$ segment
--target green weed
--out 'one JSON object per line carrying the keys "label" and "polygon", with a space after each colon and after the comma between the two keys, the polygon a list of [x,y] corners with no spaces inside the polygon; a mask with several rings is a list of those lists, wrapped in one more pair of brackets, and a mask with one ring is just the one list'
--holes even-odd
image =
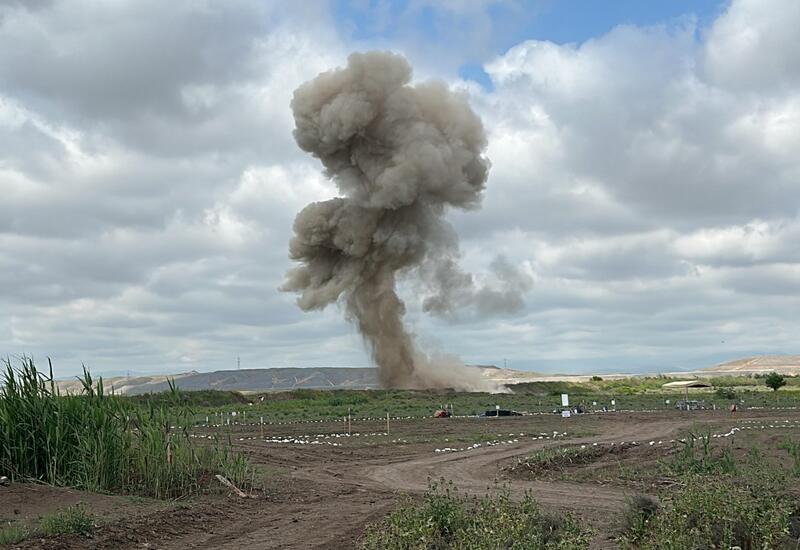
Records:
{"label": "green weed", "polygon": [[45,516],[40,522],[40,531],[45,536],[51,536],[67,534],[88,534],[94,528],[94,519],[82,506],[71,506],[66,509],[49,516]]}
{"label": "green weed", "polygon": [[658,501],[650,495],[636,495],[626,500],[626,506],[623,513],[621,530],[624,536],[632,540],[640,540],[646,535],[649,525],[655,515],[659,512],[660,506]]}
{"label": "green weed", "polygon": [[68,507],[53,514],[42,517],[39,521],[38,526],[32,526],[13,524],[0,528],[0,545],[9,545],[16,544],[30,538],[74,534],[87,535],[94,529],[94,518],[80,505]]}
{"label": "green weed", "polygon": [[662,512],[654,515],[644,528],[630,532],[626,541],[643,550],[656,549],[682,550],[688,548],[727,548],[758,549],[777,548],[788,541],[789,518],[795,507],[793,499],[784,495],[779,486],[757,479],[755,473],[744,482],[731,478],[719,478],[711,476],[690,476],[685,479],[685,485]]}
{"label": "green weed", "polygon": [[792,469],[793,476],[800,477],[800,441],[794,441],[788,438],[779,445],[780,448],[786,450],[789,455],[793,460]]}
{"label": "green weed", "polygon": [[668,474],[674,475],[697,474],[734,474],[737,470],[737,464],[732,449],[725,447],[715,453],[711,447],[711,433],[697,434],[690,432],[686,438],[681,442],[681,448],[669,461],[661,462]]}
{"label": "green weed", "polygon": [[457,493],[451,484],[440,482],[431,485],[421,504],[409,500],[392,513],[384,522],[370,527],[361,544],[362,549],[400,550],[429,549],[487,550],[556,549],[568,550],[588,548],[591,534],[568,514],[551,515],[542,511],[534,499],[527,493],[520,503],[512,502],[507,491],[502,489],[481,498],[463,496]]}
{"label": "green weed", "polygon": [[8,525],[8,526],[0,528],[0,545],[9,545],[18,543],[26,539],[31,537],[33,532],[29,529],[23,526],[15,525]]}

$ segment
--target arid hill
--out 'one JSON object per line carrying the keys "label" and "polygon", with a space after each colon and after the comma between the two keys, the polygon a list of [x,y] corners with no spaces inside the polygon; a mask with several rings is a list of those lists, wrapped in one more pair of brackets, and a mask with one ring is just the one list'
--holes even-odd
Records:
{"label": "arid hill", "polygon": [[720,364],[705,370],[718,374],[734,374],[741,375],[767,373],[775,371],[780,373],[793,375],[800,374],[800,355],[765,355],[740,359]]}
{"label": "arid hill", "polygon": [[[226,370],[202,373],[192,372],[169,375],[123,377],[112,377],[104,380],[106,387],[111,388],[118,394],[136,395],[164,391],[168,389],[168,379],[174,378],[179,388],[185,391],[194,391],[211,389],[246,392],[278,391],[296,389],[363,389],[378,388],[377,370],[373,368],[350,367],[314,367],[304,368],[290,367],[288,368],[275,368]],[[506,383],[529,381],[541,376],[535,373],[503,369],[492,366],[474,366],[481,370],[485,378]],[[58,381],[61,392],[78,392],[83,388],[77,379]]]}

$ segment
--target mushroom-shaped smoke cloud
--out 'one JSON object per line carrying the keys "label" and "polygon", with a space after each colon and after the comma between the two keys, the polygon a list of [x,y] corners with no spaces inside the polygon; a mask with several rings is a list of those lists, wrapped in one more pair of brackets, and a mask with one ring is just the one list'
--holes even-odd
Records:
{"label": "mushroom-shaped smoke cloud", "polygon": [[443,218],[446,206],[466,209],[478,206],[487,178],[490,161],[482,154],[487,144],[482,124],[463,96],[453,93],[441,81],[410,85],[412,69],[404,57],[386,52],[352,53],[346,67],[324,73],[296,89],[291,105],[296,125],[294,136],[299,146],[321,160],[328,176],[337,184],[342,197],[307,205],[296,217],[289,257],[301,264],[289,271],[283,290],[299,293],[298,304],[304,311],[320,309],[341,299],[349,319],[354,321],[368,346],[379,369],[379,379],[384,386],[402,388],[437,387],[497,391],[497,386],[484,379],[477,369],[468,368],[453,358],[431,357],[419,351],[403,322],[405,306],[395,290],[398,274],[438,273],[427,282],[428,288],[437,287],[436,296],[428,298],[425,310],[448,311],[448,296],[459,294],[439,287],[457,281],[472,286],[471,278],[459,271],[453,260],[458,257],[458,241],[454,230]]}

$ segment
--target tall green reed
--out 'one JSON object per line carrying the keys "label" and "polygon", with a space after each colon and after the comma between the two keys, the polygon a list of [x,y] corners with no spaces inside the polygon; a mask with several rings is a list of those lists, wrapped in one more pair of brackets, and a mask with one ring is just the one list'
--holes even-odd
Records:
{"label": "tall green reed", "polygon": [[80,395],[61,395],[54,381],[50,363],[48,375],[40,372],[30,358],[22,357],[17,368],[6,358],[0,384],[0,473],[15,479],[33,479],[48,483],[99,491],[126,492],[162,498],[172,498],[195,492],[216,473],[221,473],[235,482],[244,482],[248,478],[249,466],[244,458],[231,452],[218,442],[211,445],[194,445],[186,429],[192,411],[182,405],[177,387],[170,381],[170,399],[157,405],[150,403],[136,405],[105,391],[102,378],[95,381],[84,367]]}

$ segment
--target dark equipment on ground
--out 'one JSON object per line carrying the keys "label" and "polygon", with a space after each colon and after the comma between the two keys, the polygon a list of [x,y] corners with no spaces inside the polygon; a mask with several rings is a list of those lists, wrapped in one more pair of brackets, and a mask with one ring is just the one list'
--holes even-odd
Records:
{"label": "dark equipment on ground", "polygon": [[479,415],[483,417],[508,416],[522,416],[522,413],[515,411],[500,409],[498,410],[490,409]]}

